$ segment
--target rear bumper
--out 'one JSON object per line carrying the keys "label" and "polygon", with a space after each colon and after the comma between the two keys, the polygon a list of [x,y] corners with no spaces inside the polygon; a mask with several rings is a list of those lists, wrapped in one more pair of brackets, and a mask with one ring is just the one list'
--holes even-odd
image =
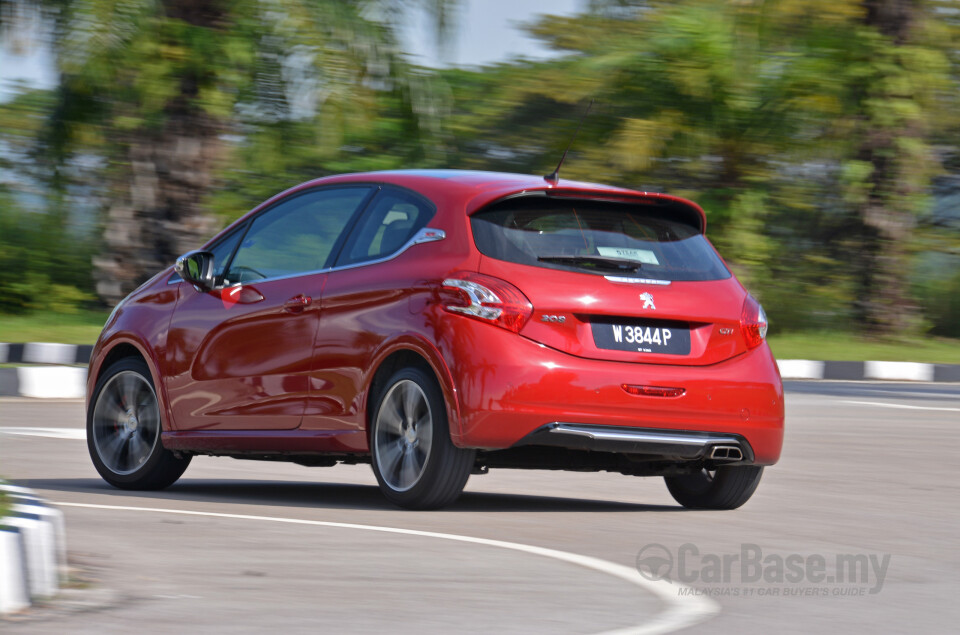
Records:
{"label": "rear bumper", "polygon": [[656,459],[687,461],[710,461],[716,463],[754,463],[754,453],[748,441],[738,434],[711,433],[613,426],[589,425],[555,422],[539,428],[519,441],[514,447],[530,445],[559,447],[578,450],[622,453],[647,456]]}
{"label": "rear bumper", "polygon": [[[738,435],[751,448],[754,464],[771,465],[779,459],[783,441],[784,419],[783,389],[776,364],[766,345],[709,367],[600,361],[568,355],[505,330],[470,319],[455,317],[457,335],[443,353],[455,387],[458,421],[450,427],[455,445],[489,450],[509,448],[519,444],[532,445],[527,438],[546,426],[566,421],[585,428],[608,426],[637,430],[682,432],[697,435]],[[621,386],[625,384],[684,388],[682,396],[666,397],[628,394]],[[570,440],[571,434],[550,432],[534,435],[539,439]],[[600,452],[607,445],[597,437],[592,442]]]}

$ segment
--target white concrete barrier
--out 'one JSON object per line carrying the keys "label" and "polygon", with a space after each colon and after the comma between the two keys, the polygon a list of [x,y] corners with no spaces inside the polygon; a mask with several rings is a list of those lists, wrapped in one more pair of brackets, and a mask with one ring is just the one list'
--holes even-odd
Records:
{"label": "white concrete barrier", "polygon": [[57,343],[44,343],[34,342],[24,344],[23,355],[23,362],[28,363],[58,364],[69,365],[75,362],[77,346]]}
{"label": "white concrete barrier", "polygon": [[6,517],[0,518],[0,613],[10,613],[24,609],[32,600],[50,597],[57,594],[65,578],[67,569],[66,554],[65,526],[62,512],[48,505],[30,490],[0,482],[0,490],[4,491],[9,504]]}
{"label": "white concrete barrier", "polygon": [[22,491],[12,493],[8,491],[7,496],[9,501],[13,504],[12,511],[17,512],[24,512],[38,515],[53,526],[55,539],[56,561],[56,567],[60,583],[65,582],[67,565],[66,538],[64,515],[59,509],[50,506],[43,500],[31,493],[25,493],[23,488],[17,488]]}
{"label": "white concrete barrier", "polygon": [[794,360],[777,360],[782,379],[821,379],[824,375],[825,362],[816,360],[792,359]]}
{"label": "white concrete barrier", "polygon": [[19,391],[21,396],[39,398],[81,398],[85,397],[86,377],[87,369],[67,366],[42,367],[30,366],[24,366],[16,368],[19,381]]}
{"label": "white concrete barrier", "polygon": [[0,615],[20,611],[30,606],[30,599],[25,560],[23,556],[24,548],[21,531],[16,527],[0,524]]}
{"label": "white concrete barrier", "polygon": [[62,511],[43,504],[33,503],[29,504],[14,504],[11,508],[12,514],[35,519],[42,523],[43,549],[43,561],[37,575],[44,580],[45,589],[52,588],[54,593],[59,590],[60,583],[65,576],[66,568],[66,545],[64,533],[65,524]]}
{"label": "white concrete barrier", "polygon": [[866,361],[864,376],[869,379],[915,381],[931,382],[934,378],[934,366],[930,364],[906,362]]}
{"label": "white concrete barrier", "polygon": [[20,529],[25,547],[24,552],[26,562],[27,578],[31,599],[39,599],[51,597],[57,593],[58,585],[54,581],[57,577],[55,573],[55,542],[52,527],[38,517],[33,515],[17,514],[4,519],[5,523]]}

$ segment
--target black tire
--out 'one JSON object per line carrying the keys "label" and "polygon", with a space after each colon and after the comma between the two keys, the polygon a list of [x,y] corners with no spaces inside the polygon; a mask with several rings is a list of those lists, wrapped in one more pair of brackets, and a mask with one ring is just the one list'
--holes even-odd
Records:
{"label": "black tire", "polygon": [[161,441],[162,423],[159,405],[149,370],[144,360],[132,357],[122,359],[110,365],[98,380],[87,413],[87,445],[94,466],[105,481],[118,488],[132,490],[157,490],[165,488],[176,482],[190,464],[191,456],[178,457],[164,448]]}
{"label": "black tire", "polygon": [[712,473],[705,470],[692,474],[665,478],[668,489],[676,501],[685,507],[695,509],[730,510],[740,507],[753,495],[761,479],[763,466],[720,466]]}
{"label": "black tire", "polygon": [[443,396],[438,384],[430,373],[416,366],[398,370],[370,401],[374,409],[370,421],[370,445],[373,470],[381,490],[386,498],[398,506],[410,509],[436,509],[454,502],[461,493],[470,475],[475,459],[475,451],[457,448],[451,441]]}

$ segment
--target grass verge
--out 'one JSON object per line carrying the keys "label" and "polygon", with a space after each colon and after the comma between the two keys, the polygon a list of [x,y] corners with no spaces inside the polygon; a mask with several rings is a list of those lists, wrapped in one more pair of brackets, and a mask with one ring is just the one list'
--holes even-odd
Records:
{"label": "grass verge", "polygon": [[71,344],[94,344],[110,313],[106,311],[86,311],[74,314],[37,313],[26,315],[12,315],[0,314],[0,342],[16,343],[37,342],[51,342]]}
{"label": "grass verge", "polygon": [[774,335],[769,338],[770,347],[777,359],[800,359],[842,361],[903,361],[950,364],[960,364],[960,340],[947,338],[921,337],[890,340],[870,340],[851,334],[836,332],[804,332]]}

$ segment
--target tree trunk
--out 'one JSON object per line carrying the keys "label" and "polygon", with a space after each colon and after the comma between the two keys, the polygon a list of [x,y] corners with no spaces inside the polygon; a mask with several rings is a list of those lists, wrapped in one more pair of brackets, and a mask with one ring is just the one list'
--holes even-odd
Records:
{"label": "tree trunk", "polygon": [[[179,78],[180,91],[165,108],[165,122],[159,131],[141,129],[131,134],[124,144],[126,155],[117,162],[115,182],[105,224],[103,252],[93,260],[97,292],[106,303],[114,305],[151,276],[173,263],[176,257],[203,244],[217,228],[217,219],[203,210],[202,201],[211,186],[213,168],[221,150],[220,134],[223,128],[220,122],[202,110],[197,102],[198,88],[201,78],[187,74]],[[222,11],[217,0],[163,0],[165,16],[215,31],[223,27]]]}
{"label": "tree trunk", "polygon": [[104,237],[104,250],[94,261],[98,295],[112,306],[154,274],[173,263],[177,256],[200,246],[217,228],[216,219],[203,211],[201,202],[211,183],[211,168],[219,153],[220,143],[215,133],[215,122],[201,122],[188,117],[181,119],[172,119],[158,136],[143,135],[129,144],[128,164],[123,167],[108,211]]}
{"label": "tree trunk", "polygon": [[[910,299],[907,280],[909,270],[908,247],[915,221],[911,202],[919,192],[915,174],[917,167],[904,157],[900,145],[904,139],[923,139],[922,122],[905,120],[894,126],[871,119],[870,115],[863,114],[858,159],[871,164],[870,193],[857,211],[861,222],[861,252],[858,259],[858,286],[855,315],[867,333],[878,336],[897,335],[912,331],[916,325],[916,308]],[[919,8],[916,0],[864,0],[865,24],[887,37],[891,47],[908,46]],[[872,99],[912,99],[911,95],[888,95],[882,85],[888,76],[874,77],[865,92]],[[895,55],[890,58],[897,68],[886,73],[907,73]],[[862,100],[859,105],[862,114],[868,110]]]}

